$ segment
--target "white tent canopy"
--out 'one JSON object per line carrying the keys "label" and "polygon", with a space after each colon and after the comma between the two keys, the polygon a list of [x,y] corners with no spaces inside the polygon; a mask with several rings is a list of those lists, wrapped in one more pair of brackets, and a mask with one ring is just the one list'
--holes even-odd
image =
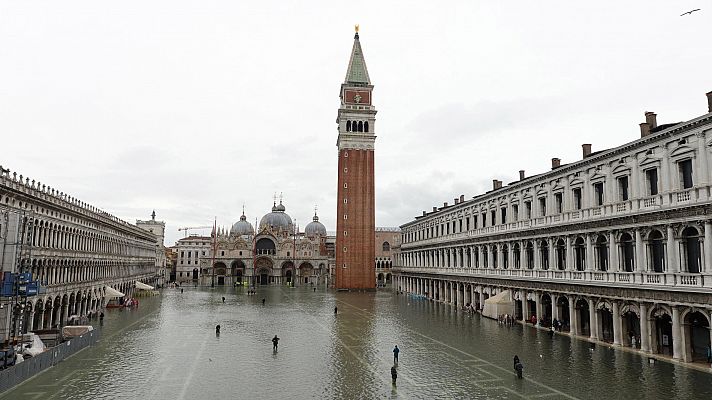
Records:
{"label": "white tent canopy", "polygon": [[514,304],[511,298],[510,290],[504,290],[498,294],[485,300],[484,308],[482,314],[487,317],[495,319],[500,315],[508,314],[513,316]]}
{"label": "white tent canopy", "polygon": [[106,286],[105,289],[105,297],[108,298],[124,297],[126,295],[123,293],[119,292],[119,291],[108,286]]}
{"label": "white tent canopy", "polygon": [[156,289],[152,286],[146,284],[139,281],[136,281],[135,284],[135,288],[142,290],[153,290]]}

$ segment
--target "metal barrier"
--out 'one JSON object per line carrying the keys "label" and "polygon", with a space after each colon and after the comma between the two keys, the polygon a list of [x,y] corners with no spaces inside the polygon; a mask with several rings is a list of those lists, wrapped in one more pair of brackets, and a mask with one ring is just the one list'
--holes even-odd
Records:
{"label": "metal barrier", "polygon": [[57,346],[47,349],[46,351],[4,370],[0,371],[0,394],[10,389],[50,367],[55,365],[79,351],[96,343],[100,336],[100,331],[94,330],[81,336],[73,338]]}

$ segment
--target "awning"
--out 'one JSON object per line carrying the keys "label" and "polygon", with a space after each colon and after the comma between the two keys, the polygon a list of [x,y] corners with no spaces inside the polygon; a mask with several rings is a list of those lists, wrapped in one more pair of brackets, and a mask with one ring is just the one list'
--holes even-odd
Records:
{"label": "awning", "polygon": [[146,284],[139,281],[136,281],[135,284],[135,288],[142,290],[153,290],[156,289],[152,286]]}
{"label": "awning", "polygon": [[512,315],[514,312],[514,303],[511,299],[511,295],[509,290],[505,290],[485,300],[482,315],[490,318],[497,319],[498,316],[506,314]]}
{"label": "awning", "polygon": [[105,289],[105,297],[110,298],[123,297],[126,295],[123,293],[119,292],[119,291],[108,286],[106,286]]}

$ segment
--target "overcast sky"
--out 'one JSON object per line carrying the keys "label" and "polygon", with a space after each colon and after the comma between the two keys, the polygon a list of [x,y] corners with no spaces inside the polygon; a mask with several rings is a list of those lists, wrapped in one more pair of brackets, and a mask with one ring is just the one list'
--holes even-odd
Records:
{"label": "overcast sky", "polygon": [[[218,224],[228,227],[238,220],[244,203],[250,223],[271,210],[273,193],[282,191],[287,212],[303,228],[311,219],[315,204],[328,231],[335,230],[338,96],[353,42],[353,25],[358,23],[377,108],[376,175],[376,225],[396,226],[463,193],[467,199],[490,188],[492,178],[511,183],[524,168],[528,175],[548,171],[553,156],[567,163],[581,158],[581,143],[592,143],[594,152],[637,139],[644,111],[657,111],[659,123],[683,121],[707,113],[705,93],[712,90],[712,0],[560,1],[248,1],[221,0],[205,1],[0,1],[0,164],[94,205],[128,221],[150,218],[151,209],[167,224],[167,246],[180,237],[177,227]],[[695,7],[703,10],[680,18],[680,14]]]}

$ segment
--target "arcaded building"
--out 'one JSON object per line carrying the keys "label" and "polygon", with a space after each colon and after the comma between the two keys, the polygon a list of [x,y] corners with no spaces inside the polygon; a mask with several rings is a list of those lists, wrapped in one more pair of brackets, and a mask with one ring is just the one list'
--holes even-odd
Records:
{"label": "arcaded building", "polygon": [[392,268],[395,249],[399,248],[401,239],[401,232],[399,228],[395,227],[377,227],[375,231],[375,256],[376,282],[379,287],[384,287],[392,282]]}
{"label": "arcaded building", "polygon": [[554,157],[550,171],[528,177],[520,170],[520,179],[505,185],[495,178],[491,191],[467,199],[463,196],[425,212],[401,226],[403,242],[394,270],[396,287],[461,307],[470,302],[479,310],[489,297],[506,291],[516,318],[547,327],[556,319],[569,334],[687,362],[704,361],[711,339],[712,299],[712,91],[708,95],[708,113],[684,122],[659,125],[655,113],[645,113],[645,122],[640,124],[640,137],[614,148],[592,152],[592,144],[584,144],[582,158],[566,164]]}
{"label": "arcaded building", "polygon": [[[161,276],[157,261],[157,238],[155,234],[120,219],[109,213],[38,181],[0,167],[0,270],[3,274],[29,273],[34,281],[39,282],[40,289],[37,295],[0,298],[0,342],[12,334],[16,335],[38,329],[45,329],[65,325],[71,315],[85,316],[102,308],[108,300],[107,289],[112,288],[130,296],[137,281],[154,285],[160,281]],[[13,308],[20,314],[12,319]]]}

